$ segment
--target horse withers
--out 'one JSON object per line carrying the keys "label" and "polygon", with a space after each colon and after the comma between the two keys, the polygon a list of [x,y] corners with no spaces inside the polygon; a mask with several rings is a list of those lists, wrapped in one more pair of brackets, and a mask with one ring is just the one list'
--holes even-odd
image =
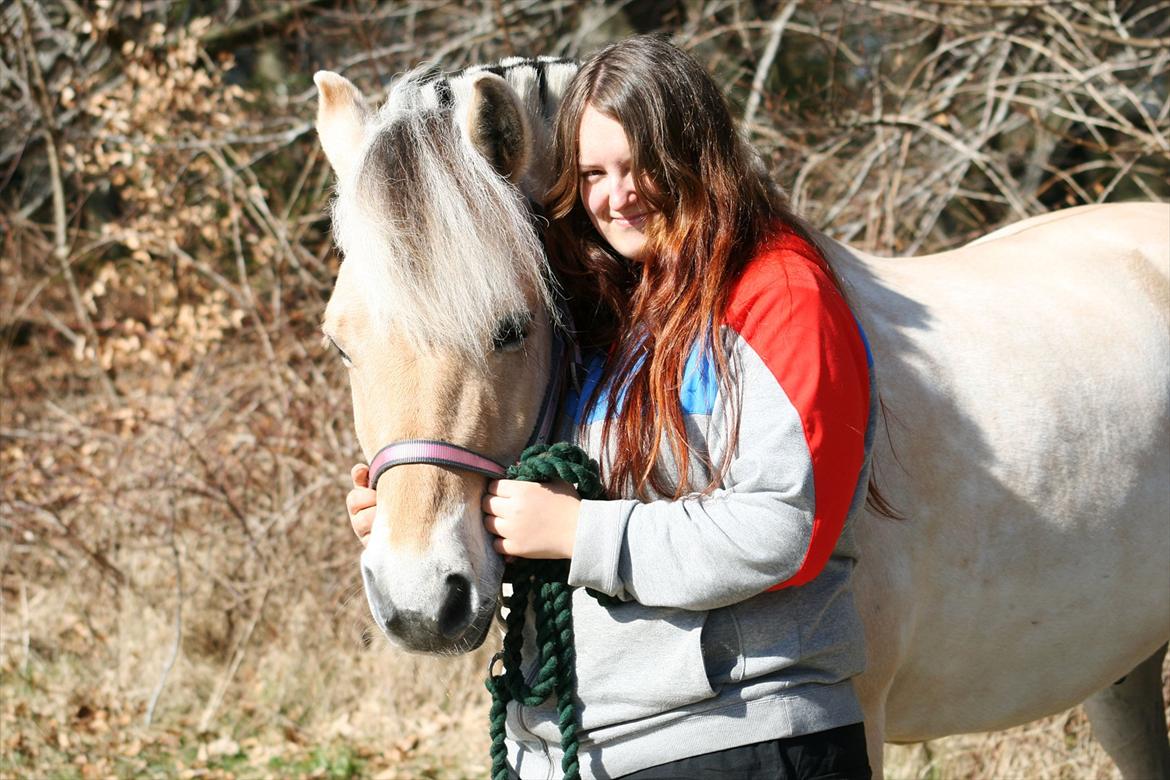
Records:
{"label": "horse withers", "polygon": [[[1025,220],[956,250],[918,258],[880,259],[820,237],[870,339],[885,414],[874,455],[877,478],[902,519],[865,514],[856,531],[862,554],[856,577],[857,602],[867,632],[868,666],[858,682],[875,771],[880,776],[881,744],[1006,728],[1085,701],[1094,731],[1127,778],[1170,777],[1160,669],[1170,626],[1170,211],[1165,203],[1085,206]],[[516,458],[536,418],[550,369],[552,283],[528,201],[540,202],[547,186],[549,121],[574,66],[560,61],[515,59],[446,76],[418,70],[398,79],[381,109],[368,112],[355,86],[337,74],[319,73],[319,136],[338,178],[333,227],[344,258],[323,326],[349,366],[357,433],[368,460],[388,441],[437,438],[507,463]],[[485,478],[473,472],[416,463],[391,469],[377,486],[377,514],[361,567],[371,612],[389,639],[412,651],[462,653],[482,643],[498,603],[502,565],[483,529],[479,505]]]}

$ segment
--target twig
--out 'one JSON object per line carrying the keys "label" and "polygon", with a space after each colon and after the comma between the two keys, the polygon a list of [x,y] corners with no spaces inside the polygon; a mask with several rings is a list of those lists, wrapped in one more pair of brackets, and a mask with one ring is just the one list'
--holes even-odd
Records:
{"label": "twig", "polygon": [[789,0],[770,25],[770,35],[766,46],[756,70],[751,86],[751,91],[745,109],[743,120],[744,125],[751,125],[754,121],[755,115],[758,110],[764,85],[778,51],[785,27],[795,11],[798,4],[797,0]]}
{"label": "twig", "polygon": [[[235,194],[238,178],[222,154],[215,148],[207,153],[219,168],[224,180],[224,190],[227,200],[228,213],[231,217],[231,237],[241,289],[244,297],[248,301],[254,327],[259,337],[266,356],[271,365],[278,365],[273,346],[265,325],[265,320],[258,306],[247,271],[239,228],[239,209],[236,203]],[[282,236],[269,226],[272,233],[279,241]],[[285,390],[283,380],[278,377],[281,389]],[[248,203],[248,193],[244,192],[245,203]],[[257,221],[264,223],[262,215]]]}
{"label": "twig", "polygon": [[[89,547],[79,536],[72,525],[64,520],[55,510],[43,505],[39,505],[20,499],[15,499],[10,504],[22,512],[38,512],[52,520],[63,533],[62,538],[95,564],[101,572],[108,576],[116,585],[123,586],[128,584],[125,574],[114,564],[110,561],[102,551]],[[47,544],[52,544],[53,539],[42,534],[37,535],[45,538]],[[28,528],[32,530],[36,534],[36,528]]]}
{"label": "twig", "polygon": [[[321,2],[321,0],[291,0],[275,6],[271,6],[254,16],[236,22],[211,26],[198,37],[199,42],[206,47],[211,48],[215,45],[227,45],[252,32],[268,26],[273,26],[296,14],[300,11]],[[165,40],[165,46],[172,46],[176,44],[183,33],[169,35]]]}
{"label": "twig", "polygon": [[508,22],[502,4],[502,0],[492,0],[492,8],[495,18],[495,22],[501,34],[505,50],[509,56],[513,56],[517,53],[511,38]]}
{"label": "twig", "polygon": [[271,589],[266,586],[245,630],[238,638],[228,668],[218,681],[200,718],[197,731],[201,733],[207,731],[213,718],[221,705],[227,690],[235,676],[246,654],[247,645],[262,615]]}
{"label": "twig", "polygon": [[21,36],[25,47],[29,64],[37,90],[37,103],[45,125],[43,133],[45,141],[51,182],[54,223],[54,246],[53,255],[59,265],[77,315],[93,348],[93,360],[100,380],[108,396],[113,400],[119,399],[119,393],[101,363],[100,344],[97,333],[86,310],[70,266],[64,188],[56,139],[56,128],[49,99],[49,93],[38,59],[25,0],[20,0],[19,4],[22,20]]}
{"label": "twig", "polygon": [[[850,48],[848,44],[837,36],[831,36],[824,29],[789,20],[784,30],[802,34],[820,40],[836,54],[845,58],[851,65],[858,66],[863,64],[864,58]],[[752,30],[770,30],[773,22],[751,21],[741,23],[721,25],[709,28],[704,26],[703,31],[685,39],[686,48],[693,50],[716,38],[727,35],[735,34],[741,36]]]}
{"label": "twig", "polygon": [[28,676],[30,661],[30,648],[31,644],[29,610],[27,595],[27,589],[25,580],[23,576],[20,580],[21,633],[22,661],[22,674]]}
{"label": "twig", "polygon": [[207,277],[226,293],[240,306],[246,308],[251,308],[251,301],[229,281],[205,261],[197,259],[178,246],[173,239],[169,239],[167,250],[184,264],[192,268]]}
{"label": "twig", "polygon": [[175,606],[172,644],[168,658],[152,693],[144,718],[144,725],[148,727],[152,724],[155,710],[164,688],[177,660],[181,645],[183,626],[182,614],[184,597],[181,555],[175,538],[176,510],[172,503],[170,521],[168,527],[168,541],[172,551],[175,576]]}
{"label": "twig", "polygon": [[910,131],[904,131],[902,135],[901,144],[885,198],[884,233],[882,237],[883,251],[895,251],[898,219],[898,210],[896,206],[913,135]]}

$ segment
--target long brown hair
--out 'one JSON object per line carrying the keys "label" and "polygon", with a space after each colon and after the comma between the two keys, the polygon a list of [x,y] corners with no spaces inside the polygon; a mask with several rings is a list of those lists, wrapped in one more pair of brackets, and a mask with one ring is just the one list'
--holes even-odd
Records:
{"label": "long brown hair", "polygon": [[[721,91],[702,66],[689,55],[657,36],[636,36],[607,47],[582,65],[561,101],[555,129],[554,152],[558,170],[545,205],[550,217],[549,248],[584,345],[609,350],[599,388],[610,388],[601,440],[609,442],[606,480],[612,494],[680,496],[695,488],[687,483],[693,453],[688,446],[679,392],[687,359],[697,345],[712,358],[722,399],[733,399],[729,354],[718,332],[735,281],[763,242],[785,231],[793,231],[815,246],[808,231],[789,208],[783,194],[771,183],[760,160],[738,133]],[[643,262],[634,262],[614,252],[592,224],[581,200],[578,164],[580,121],[587,105],[617,121],[627,134],[637,197],[658,212],[647,221]],[[661,461],[661,443],[669,446],[680,478],[671,481]],[[718,466],[704,461],[713,477],[703,492],[716,488],[726,461]],[[739,425],[734,421],[731,442]]]}

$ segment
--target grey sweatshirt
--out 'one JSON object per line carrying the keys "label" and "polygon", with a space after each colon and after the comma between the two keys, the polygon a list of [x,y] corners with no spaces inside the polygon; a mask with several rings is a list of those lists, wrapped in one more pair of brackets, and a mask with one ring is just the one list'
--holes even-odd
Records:
{"label": "grey sweatshirt", "polygon": [[[719,488],[709,494],[645,503],[634,500],[583,501],[569,576],[573,597],[581,771],[584,778],[611,778],[685,757],[859,722],[863,718],[850,680],[865,666],[862,630],[849,584],[857,554],[850,525],[864,504],[874,426],[871,359],[861,331],[822,266],[819,254],[797,237],[784,236],[754,258],[736,284],[721,331],[733,359],[734,412],[722,397],[710,358],[697,349],[688,360],[680,393],[690,446],[718,465],[732,448]],[[523,779],[560,777],[560,741],[554,702],[531,708],[509,704],[507,726],[510,766]],[[590,365],[583,391],[566,402],[566,415],[582,447],[606,461],[600,433],[607,406],[605,391],[590,405],[603,363],[600,355]],[[691,486],[705,487],[712,475],[692,456]],[[587,587],[621,598],[619,606],[604,607],[585,592]],[[529,635],[524,654],[527,663],[536,656]],[[730,441],[735,413],[739,415],[738,441]]]}

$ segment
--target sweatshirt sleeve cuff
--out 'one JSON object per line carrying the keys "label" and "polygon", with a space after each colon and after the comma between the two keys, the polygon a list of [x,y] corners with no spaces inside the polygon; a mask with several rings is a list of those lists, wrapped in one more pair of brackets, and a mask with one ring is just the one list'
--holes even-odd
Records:
{"label": "sweatshirt sleeve cuff", "polygon": [[567,584],[574,587],[586,587],[617,597],[623,589],[619,573],[619,563],[629,515],[637,502],[628,500],[599,501],[583,500],[581,504]]}

